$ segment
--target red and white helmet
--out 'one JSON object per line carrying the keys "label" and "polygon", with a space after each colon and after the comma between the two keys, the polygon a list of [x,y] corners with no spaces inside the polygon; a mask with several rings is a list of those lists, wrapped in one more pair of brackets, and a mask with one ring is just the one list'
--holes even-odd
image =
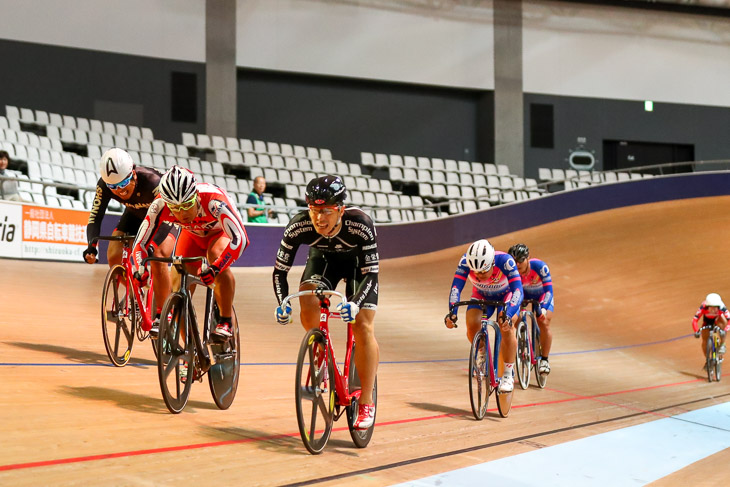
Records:
{"label": "red and white helmet", "polygon": [[162,176],[159,186],[159,191],[162,198],[168,204],[179,205],[191,199],[197,193],[197,182],[195,177],[189,169],[175,165]]}

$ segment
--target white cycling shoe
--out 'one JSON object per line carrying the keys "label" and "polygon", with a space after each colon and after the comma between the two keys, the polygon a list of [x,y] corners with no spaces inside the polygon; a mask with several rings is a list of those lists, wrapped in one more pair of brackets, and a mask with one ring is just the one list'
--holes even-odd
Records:
{"label": "white cycling shoe", "polygon": [[550,365],[548,361],[546,360],[540,360],[539,362],[538,369],[538,373],[541,375],[549,375],[550,371]]}
{"label": "white cycling shoe", "polygon": [[498,392],[503,393],[508,393],[514,391],[514,378],[510,376],[503,376],[500,380],[498,388]]}

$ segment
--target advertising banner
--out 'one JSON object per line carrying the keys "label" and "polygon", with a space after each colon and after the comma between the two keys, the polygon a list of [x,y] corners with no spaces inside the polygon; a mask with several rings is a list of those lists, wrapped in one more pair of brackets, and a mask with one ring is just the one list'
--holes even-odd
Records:
{"label": "advertising banner", "polygon": [[17,204],[0,202],[0,257],[22,258],[22,213],[23,205]]}
{"label": "advertising banner", "polygon": [[72,209],[50,208],[23,205],[22,257],[35,259],[81,261],[83,251],[86,247],[86,225],[88,221],[88,213]]}
{"label": "advertising banner", "polygon": [[0,201],[0,258],[17,258],[70,261],[82,262],[82,251],[86,248],[86,228],[88,212],[70,209],[49,208],[11,202]]}

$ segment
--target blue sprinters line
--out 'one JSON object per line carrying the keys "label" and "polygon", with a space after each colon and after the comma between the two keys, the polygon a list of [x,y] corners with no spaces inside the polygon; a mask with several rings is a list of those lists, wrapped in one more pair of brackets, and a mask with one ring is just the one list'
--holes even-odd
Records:
{"label": "blue sprinters line", "polygon": [[656,345],[674,341],[694,336],[693,334],[689,334],[668,339],[652,342],[621,346],[590,350],[569,352],[565,352],[551,353],[550,356],[559,355],[569,355],[587,353],[593,353],[597,352],[610,351],[622,349],[639,347]]}
{"label": "blue sprinters line", "polygon": [[[620,346],[597,349],[567,352],[561,352],[551,353],[551,356],[564,355],[570,355],[611,351],[623,349],[640,347],[657,345],[691,337],[693,337],[693,333],[663,340],[651,342]],[[5,366],[81,366],[104,367],[115,367],[111,364],[93,364],[71,363],[0,363],[0,367]],[[381,361],[380,364],[398,364],[421,363],[458,362],[468,361],[468,358],[460,358],[456,359],[418,360],[390,361]],[[265,363],[242,363],[241,366],[285,366],[297,365],[293,362],[269,362]],[[143,367],[154,367],[154,364],[150,364],[128,363],[127,366]]]}

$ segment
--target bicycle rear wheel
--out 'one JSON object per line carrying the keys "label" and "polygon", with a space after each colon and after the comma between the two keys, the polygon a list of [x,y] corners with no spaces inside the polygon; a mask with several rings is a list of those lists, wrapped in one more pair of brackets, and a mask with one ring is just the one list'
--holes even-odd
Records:
{"label": "bicycle rear wheel", "polygon": [[[240,370],[240,343],[239,326],[234,308],[232,318],[233,336],[222,342],[210,342],[210,348],[216,363],[208,370],[208,380],[212,396],[217,407],[221,409],[229,409],[235,397],[239,380]],[[218,312],[217,305],[214,305],[214,317],[217,321]],[[216,320],[209,323],[216,323]]]}
{"label": "bicycle rear wheel", "polygon": [[[180,293],[174,293],[168,297],[162,309],[159,331],[157,342],[158,348],[158,374],[162,395],[168,410],[173,413],[181,412],[188,400],[195,372],[194,345],[188,320],[187,300],[186,296]],[[180,376],[180,368],[187,363],[187,374],[184,378]]]}
{"label": "bicycle rear wheel", "polygon": [[[486,333],[482,329],[475,335],[471,346],[469,360],[469,390],[472,410],[475,418],[480,421],[485,416],[487,409],[489,396],[491,392],[490,387],[490,379],[487,367],[491,353]],[[484,349],[486,360],[482,361],[478,359],[479,351]]]}
{"label": "bicycle rear wheel", "polygon": [[134,305],[134,299],[127,284],[127,277],[125,268],[121,265],[116,265],[107,272],[103,290],[101,314],[102,329],[105,347],[108,357],[115,366],[121,367],[127,364],[131,356],[131,352],[134,342],[136,322],[136,309]]}
{"label": "bicycle rear wheel", "polygon": [[[352,439],[355,445],[359,448],[365,448],[371,439],[374,431],[375,423],[366,430],[359,430],[354,428],[354,423],[357,418],[359,403],[359,399],[353,399],[350,404],[346,409],[348,424],[348,428]],[[348,376],[349,392],[351,394],[355,391],[360,390],[361,386],[359,376],[357,372],[354,360],[355,346],[353,343],[352,354],[352,359]],[[377,377],[376,375],[373,391],[373,399],[377,415]]]}
{"label": "bicycle rear wheel", "polygon": [[523,390],[528,388],[530,379],[531,365],[531,356],[530,343],[527,325],[524,319],[519,324],[516,332],[517,338],[517,349],[515,366],[520,386]]}
{"label": "bicycle rear wheel", "polygon": [[[536,322],[533,322],[532,327],[533,332],[532,335],[532,341],[535,353],[535,357],[539,359],[542,357],[542,351],[540,339],[540,333],[539,328]],[[538,368],[539,362],[534,365],[536,380],[538,385],[541,389],[545,388],[547,379],[547,375],[540,374]]]}

